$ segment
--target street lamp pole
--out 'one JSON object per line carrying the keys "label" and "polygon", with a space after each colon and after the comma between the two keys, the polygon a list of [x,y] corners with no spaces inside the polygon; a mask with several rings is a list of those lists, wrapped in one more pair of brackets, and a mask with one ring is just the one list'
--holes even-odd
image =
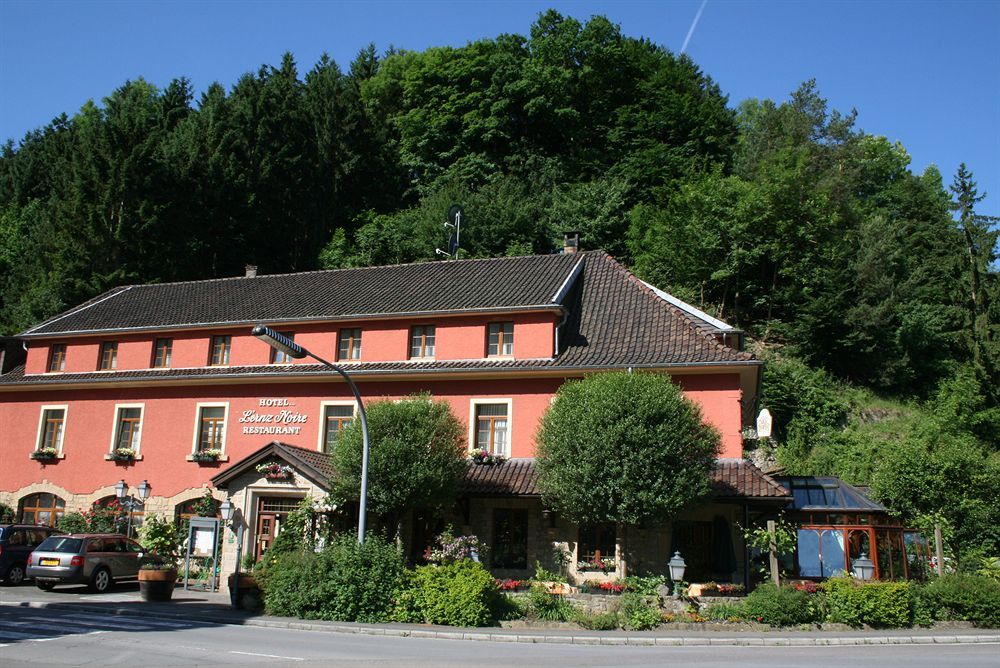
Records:
{"label": "street lamp pole", "polygon": [[131,538],[132,522],[134,512],[138,509],[144,507],[145,501],[149,495],[151,487],[147,481],[143,480],[137,487],[138,497],[128,496],[128,486],[122,478],[115,486],[116,494],[120,504],[127,512],[127,527],[126,536]]}
{"label": "street lamp pole", "polygon": [[369,454],[369,432],[365,408],[358,388],[345,370],[319,357],[310,351],[274,330],[262,324],[257,324],[252,331],[252,335],[293,358],[300,359],[307,357],[314,359],[342,376],[350,388],[355,398],[361,422],[363,442],[361,484],[359,510],[358,537],[359,544],[364,544],[366,525]]}

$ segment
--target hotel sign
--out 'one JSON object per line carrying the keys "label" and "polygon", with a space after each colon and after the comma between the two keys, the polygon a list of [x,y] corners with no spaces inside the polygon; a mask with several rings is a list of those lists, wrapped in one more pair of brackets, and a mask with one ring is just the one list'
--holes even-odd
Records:
{"label": "hotel sign", "polygon": [[295,404],[286,398],[263,398],[258,400],[258,408],[263,408],[267,412],[262,412],[256,409],[244,410],[238,420],[242,427],[242,434],[293,435],[298,435],[301,431],[301,425],[307,422],[308,418],[307,414],[292,410]]}

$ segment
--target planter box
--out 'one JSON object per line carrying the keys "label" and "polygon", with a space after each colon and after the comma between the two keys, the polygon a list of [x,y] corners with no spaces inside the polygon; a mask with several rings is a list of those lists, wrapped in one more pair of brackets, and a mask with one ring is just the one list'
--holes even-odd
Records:
{"label": "planter box", "polygon": [[140,594],[144,601],[159,602],[171,600],[177,577],[177,569],[169,570],[139,570],[138,575]]}

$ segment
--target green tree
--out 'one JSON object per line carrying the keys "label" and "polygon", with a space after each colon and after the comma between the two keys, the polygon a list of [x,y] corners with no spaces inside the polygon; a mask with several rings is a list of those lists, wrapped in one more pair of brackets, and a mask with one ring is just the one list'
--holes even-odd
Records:
{"label": "green tree", "polygon": [[625,526],[663,524],[710,492],[709,474],[721,445],[718,432],[703,421],[699,408],[687,399],[667,375],[647,372],[610,372],[591,375],[580,381],[570,381],[561,387],[554,402],[543,418],[538,435],[538,481],[545,503],[577,523],[610,522],[618,524],[624,558],[626,548]]}
{"label": "green tree", "polygon": [[[457,484],[467,467],[464,429],[445,401],[433,401],[428,395],[418,395],[398,401],[376,401],[367,405],[370,442],[368,509],[392,521],[386,525],[395,531],[405,511],[442,507],[454,501],[457,493]],[[332,459],[335,474],[331,482],[331,497],[343,501],[359,500],[362,454],[362,433],[360,420],[355,420],[340,433]]]}

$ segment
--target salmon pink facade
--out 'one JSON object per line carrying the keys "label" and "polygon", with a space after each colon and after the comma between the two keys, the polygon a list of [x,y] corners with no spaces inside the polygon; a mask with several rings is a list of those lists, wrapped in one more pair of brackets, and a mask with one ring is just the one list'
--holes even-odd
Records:
{"label": "salmon pink facade", "polygon": [[[4,341],[3,372],[0,376],[0,499],[27,519],[55,523],[64,513],[86,510],[111,494],[118,479],[134,488],[145,479],[152,490],[142,512],[179,517],[188,503],[206,494],[239,501],[248,530],[246,551],[264,551],[289,500],[323,491],[327,453],[355,410],[353,395],[338,375],[308,359],[288,360],[249,333],[261,321],[351,374],[366,403],[424,393],[447,402],[467,428],[468,444],[512,460],[491,473],[514,472],[533,458],[539,422],[562,383],[595,372],[618,369],[655,370],[670,375],[722,436],[721,462],[742,458],[741,432],[754,415],[760,363],[738,348],[739,332],[635,278],[604,253],[573,253],[564,255],[461,261],[119,288]],[[264,456],[291,459],[303,471],[280,484],[262,480],[247,466]],[[500,506],[539,501],[509,487]],[[525,518],[515,507],[496,516],[501,523]],[[533,520],[525,521],[524,535],[544,535]]]}

